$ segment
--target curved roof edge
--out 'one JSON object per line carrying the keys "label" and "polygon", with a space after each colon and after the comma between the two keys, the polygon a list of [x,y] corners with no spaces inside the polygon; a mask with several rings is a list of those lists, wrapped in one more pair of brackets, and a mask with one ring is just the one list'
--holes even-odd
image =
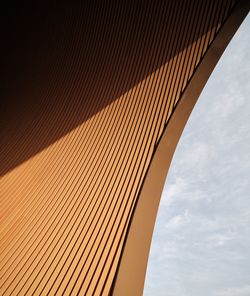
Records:
{"label": "curved roof edge", "polygon": [[129,226],[129,230],[123,246],[122,255],[113,285],[112,294],[121,296],[126,295],[142,295],[144,286],[147,264],[153,232],[159,204],[163,188],[170,164],[180,137],[187,121],[197,101],[202,90],[225,49],[246,16],[250,8],[250,1],[241,0],[214,40],[193,76],[174,112],[156,148],[144,181],[137,204],[134,211],[132,220]]}

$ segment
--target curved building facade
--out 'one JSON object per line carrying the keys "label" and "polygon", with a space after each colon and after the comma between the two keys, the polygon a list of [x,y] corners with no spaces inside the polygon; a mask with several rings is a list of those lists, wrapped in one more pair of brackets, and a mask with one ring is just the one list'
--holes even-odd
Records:
{"label": "curved building facade", "polygon": [[202,89],[223,51],[249,10],[249,0],[214,0],[210,1],[178,0],[174,1],[115,2],[63,3],[36,4],[35,6],[9,7],[2,12],[2,21],[5,28],[1,53],[1,86],[0,206],[0,287],[1,295],[79,295],[142,295],[148,254],[158,205],[168,168],[183,128]]}

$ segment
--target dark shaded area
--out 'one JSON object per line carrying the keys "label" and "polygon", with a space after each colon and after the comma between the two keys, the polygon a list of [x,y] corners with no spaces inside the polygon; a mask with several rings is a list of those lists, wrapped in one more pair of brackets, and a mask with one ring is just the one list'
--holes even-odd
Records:
{"label": "dark shaded area", "polygon": [[[183,42],[181,47],[175,48],[175,38],[181,28],[188,30],[192,19],[191,14],[185,14],[185,19],[182,19],[183,1],[163,1],[158,3],[149,1],[128,3],[119,1],[105,3],[93,2],[78,4],[72,2],[67,4],[59,3],[48,4],[42,3],[27,7],[11,7],[1,10],[1,20],[4,31],[2,35],[1,62],[1,90],[0,155],[0,174],[2,175],[56,141],[124,93],[162,65],[188,45],[187,42]],[[192,9],[196,7],[198,1],[189,0],[187,5]],[[156,41],[155,36],[158,31],[162,30],[162,39]],[[181,21],[181,26],[176,25]]]}

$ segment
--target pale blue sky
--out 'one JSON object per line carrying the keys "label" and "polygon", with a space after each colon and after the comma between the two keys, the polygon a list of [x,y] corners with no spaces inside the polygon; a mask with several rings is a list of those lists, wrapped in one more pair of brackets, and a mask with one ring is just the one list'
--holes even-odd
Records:
{"label": "pale blue sky", "polygon": [[156,223],[151,249],[144,291],[144,296],[250,296],[250,290],[250,15],[248,15],[226,50],[212,74],[197,103],[186,126],[175,153],[165,185]]}

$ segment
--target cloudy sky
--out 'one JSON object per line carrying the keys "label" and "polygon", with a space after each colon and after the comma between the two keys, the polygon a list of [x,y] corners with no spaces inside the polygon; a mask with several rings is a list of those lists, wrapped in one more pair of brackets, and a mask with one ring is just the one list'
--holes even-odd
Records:
{"label": "cloudy sky", "polygon": [[250,290],[250,16],[249,14],[226,50],[203,91],[186,126],[177,148],[166,182],[159,210],[152,243],[144,291],[144,296],[250,296]]}

